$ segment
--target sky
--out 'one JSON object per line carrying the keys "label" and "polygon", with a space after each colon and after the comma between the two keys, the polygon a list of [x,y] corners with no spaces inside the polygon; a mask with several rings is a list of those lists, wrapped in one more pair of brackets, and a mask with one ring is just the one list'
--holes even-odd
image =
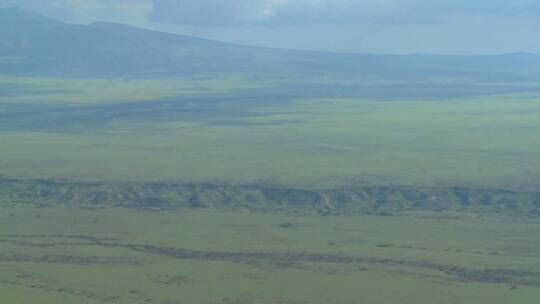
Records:
{"label": "sky", "polygon": [[98,21],[120,22],[140,27],[249,45],[283,48],[303,49],[340,52],[405,54],[414,53],[449,54],[492,54],[522,52],[540,52],[540,0],[0,0],[0,7],[18,7],[29,10],[70,23],[90,23]]}

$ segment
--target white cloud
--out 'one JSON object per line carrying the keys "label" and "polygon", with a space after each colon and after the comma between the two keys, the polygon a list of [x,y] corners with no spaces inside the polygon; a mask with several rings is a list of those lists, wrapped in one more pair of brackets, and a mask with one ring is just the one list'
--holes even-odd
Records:
{"label": "white cloud", "polygon": [[167,22],[183,24],[200,24],[204,25],[213,24],[249,25],[265,21],[271,19],[275,16],[277,8],[288,3],[288,0],[202,0],[195,1],[188,0],[153,0],[154,4],[153,12],[151,16],[152,20],[160,22]]}
{"label": "white cloud", "polygon": [[204,25],[273,25],[314,24],[329,23],[333,24],[368,23],[390,23],[409,24],[436,23],[448,17],[459,15],[493,15],[497,16],[520,15],[540,15],[540,1],[534,0],[153,0],[154,8],[151,16],[153,21],[183,24]]}
{"label": "white cloud", "polygon": [[115,20],[123,22],[149,20],[156,22],[199,25],[278,25],[307,24],[393,23],[409,24],[436,23],[448,17],[459,15],[507,16],[524,15],[540,16],[540,1],[536,0],[0,0],[0,6],[17,6],[41,12],[54,17],[66,20],[85,22],[100,19]]}

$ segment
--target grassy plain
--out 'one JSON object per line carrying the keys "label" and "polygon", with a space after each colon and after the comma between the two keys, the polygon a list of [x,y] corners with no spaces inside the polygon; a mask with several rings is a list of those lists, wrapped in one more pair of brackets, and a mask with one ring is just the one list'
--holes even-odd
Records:
{"label": "grassy plain", "polygon": [[[158,212],[125,209],[91,210],[5,206],[0,209],[0,294],[6,303],[192,303],[473,303],[535,303],[540,295],[540,264],[538,235],[540,226],[536,220],[444,213],[407,214],[394,217],[366,216],[320,217],[193,210]],[[343,258],[359,258],[353,261],[339,261]]]}
{"label": "grassy plain", "polygon": [[[130,81],[16,79],[2,79],[4,83],[40,84],[44,89],[63,88],[63,93],[32,95],[31,90],[0,97],[0,175],[12,177],[95,180],[172,181],[187,182],[213,181],[230,183],[263,182],[290,185],[396,184],[411,185],[449,185],[538,189],[540,183],[540,96],[533,93],[486,94],[484,85],[477,85],[473,91],[457,85],[455,90],[430,91],[433,83],[416,84],[404,91],[403,84],[375,83],[349,80],[340,87],[324,89],[314,81],[291,80],[287,86],[277,81],[236,79],[228,80],[134,80]],[[426,86],[429,90],[419,93]]]}
{"label": "grassy plain", "polygon": [[[226,80],[206,79],[127,80],[4,78],[0,82],[0,175],[5,177],[95,181],[259,183],[272,183],[289,187],[304,186],[332,187],[353,184],[423,186],[434,185],[536,190],[540,184],[540,100],[537,84],[501,84],[451,85],[435,80],[413,84],[356,80],[266,80],[231,77]],[[540,225],[536,219],[445,212],[402,213],[397,216],[320,216],[185,209],[154,212],[132,209],[91,210],[60,208],[37,208],[0,201],[0,300],[7,303],[156,303],[160,304],[337,303],[536,303],[540,293]],[[37,187],[38,195],[47,196],[47,189]]]}
{"label": "grassy plain", "polygon": [[0,99],[2,103],[61,104],[65,105],[74,104],[89,104],[118,102],[141,101],[187,94],[208,93],[217,93],[229,91],[233,89],[241,89],[258,88],[265,85],[262,81],[254,84],[240,75],[224,75],[220,77],[204,78],[196,78],[176,79],[172,78],[154,79],[120,79],[116,78],[106,79],[99,78],[95,79],[73,78],[29,77],[13,77],[0,75],[0,87],[3,93]]}

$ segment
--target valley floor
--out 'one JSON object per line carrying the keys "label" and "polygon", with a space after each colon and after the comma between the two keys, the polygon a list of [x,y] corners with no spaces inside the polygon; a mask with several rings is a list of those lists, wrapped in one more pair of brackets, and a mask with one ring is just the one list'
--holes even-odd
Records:
{"label": "valley floor", "polygon": [[186,209],[162,211],[146,211],[138,209],[114,209],[88,210],[59,207],[40,208],[5,204],[0,209],[0,293],[5,303],[154,303],[163,304],[186,303],[390,303],[537,303],[540,292],[540,223],[534,219],[446,212],[405,213],[398,216],[315,216]]}

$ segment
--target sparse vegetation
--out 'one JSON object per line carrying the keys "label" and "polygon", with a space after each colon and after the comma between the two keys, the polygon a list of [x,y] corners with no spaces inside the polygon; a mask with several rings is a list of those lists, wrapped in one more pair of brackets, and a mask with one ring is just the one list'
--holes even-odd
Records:
{"label": "sparse vegetation", "polygon": [[[86,210],[66,208],[19,207],[0,207],[0,293],[4,299],[20,299],[29,303],[39,298],[41,303],[162,303],[189,299],[190,303],[236,302],[256,294],[259,301],[272,303],[278,298],[285,303],[327,303],[323,293],[331,288],[332,298],[347,303],[354,303],[358,297],[392,302],[403,296],[406,303],[451,303],[456,297],[467,303],[476,301],[478,294],[483,293],[480,303],[504,303],[516,299],[521,303],[535,303],[540,289],[540,268],[536,236],[540,231],[538,220],[456,213],[411,213],[390,217],[364,215],[329,217],[259,213],[246,213],[187,209],[158,212],[135,209]],[[398,286],[395,293],[381,294],[375,286]],[[285,230],[281,227],[284,222],[299,225],[302,229]],[[95,217],[100,218],[100,223],[92,222]],[[425,286],[436,293],[425,292]]]}

